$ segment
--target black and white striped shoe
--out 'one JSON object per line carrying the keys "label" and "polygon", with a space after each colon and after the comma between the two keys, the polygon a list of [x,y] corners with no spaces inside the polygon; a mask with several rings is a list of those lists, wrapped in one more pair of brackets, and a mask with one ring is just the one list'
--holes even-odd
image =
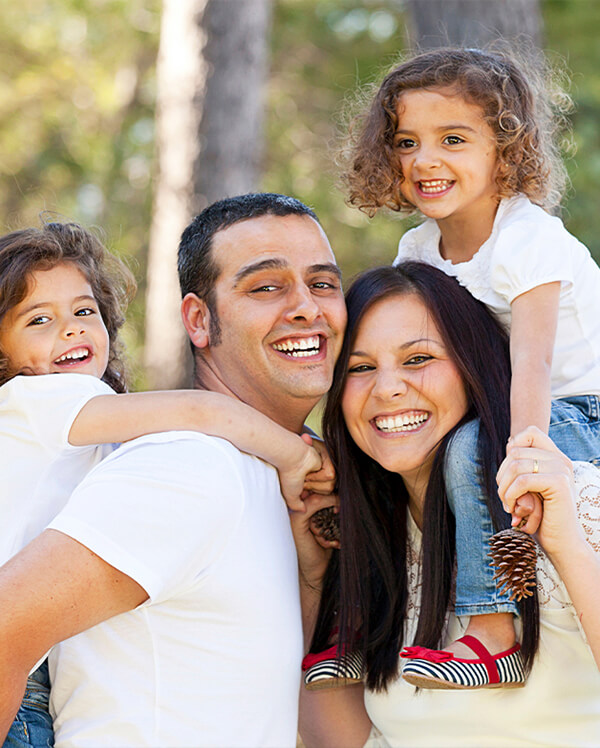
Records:
{"label": "black and white striped shoe", "polygon": [[479,659],[466,659],[457,657],[451,652],[430,649],[422,647],[406,647],[399,655],[407,660],[403,668],[402,675],[403,679],[414,686],[431,689],[463,689],[523,687],[526,680],[519,644],[496,655],[491,655],[484,645],[473,636],[467,635],[457,640],[472,649]]}
{"label": "black and white striped shoe", "polygon": [[306,690],[314,690],[362,684],[364,670],[364,662],[362,654],[357,652],[344,653],[338,660],[337,646],[335,645],[325,651],[315,654],[308,654],[304,659],[302,665]]}

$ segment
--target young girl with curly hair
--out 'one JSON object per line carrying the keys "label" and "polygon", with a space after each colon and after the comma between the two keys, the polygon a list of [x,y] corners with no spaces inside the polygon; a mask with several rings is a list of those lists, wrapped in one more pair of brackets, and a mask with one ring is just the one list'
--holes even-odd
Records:
{"label": "young girl with curly hair", "polygon": [[[541,66],[521,64],[507,54],[460,48],[445,48],[421,53],[393,68],[351,130],[345,179],[351,204],[372,216],[381,208],[424,215],[426,221],[402,235],[396,261],[416,260],[431,264],[459,280],[475,297],[485,303],[509,331],[512,374],[510,396],[510,434],[514,435],[533,425],[544,431],[572,459],[600,462],[600,270],[586,249],[549,211],[557,206],[567,179],[556,139],[569,98],[559,92],[552,96]],[[487,556],[492,526],[481,495],[476,423],[458,431],[446,459],[447,498],[456,519],[457,576],[456,615],[470,616],[467,635],[476,638],[495,656],[514,646],[516,602],[497,590]],[[452,642],[446,649],[453,657],[473,662],[473,673],[454,678],[451,665],[432,665],[439,653],[408,659],[403,677],[418,686],[434,688],[500,687],[477,675],[482,663],[463,642]],[[540,505],[531,494],[521,498],[520,509],[530,511],[527,521],[514,515],[512,523],[533,534],[539,524]],[[388,426],[393,432],[418,429],[420,424],[398,417]]]}
{"label": "young girl with curly hair", "polygon": [[[265,459],[279,469],[282,489],[292,509],[304,508],[299,498],[306,472],[319,468],[322,460],[306,442],[242,402],[215,392],[186,390],[167,392],[127,393],[118,334],[124,320],[124,306],[136,286],[126,266],[108,252],[96,236],[77,224],[54,222],[0,236],[0,462],[2,478],[0,501],[2,528],[0,535],[0,566],[19,551],[55,517],[86,473],[120,442],[153,433],[172,430],[193,430],[228,439],[241,449]],[[53,745],[52,721],[48,712],[49,684],[46,662],[30,673],[23,702],[4,744],[10,748]]]}

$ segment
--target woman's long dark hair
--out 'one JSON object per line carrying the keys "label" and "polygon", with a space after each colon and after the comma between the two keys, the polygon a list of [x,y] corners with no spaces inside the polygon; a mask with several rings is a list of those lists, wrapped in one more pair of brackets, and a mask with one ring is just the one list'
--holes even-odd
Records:
{"label": "woman's long dark hair", "polygon": [[[437,328],[450,357],[460,372],[467,397],[468,413],[441,441],[435,455],[423,509],[422,580],[421,609],[414,643],[439,648],[450,598],[455,551],[454,518],[448,506],[443,472],[446,449],[456,429],[474,417],[480,420],[479,444],[483,469],[483,490],[496,531],[510,525],[510,517],[502,510],[494,477],[504,456],[510,425],[509,415],[510,361],[507,334],[483,304],[475,299],[455,280],[432,266],[410,261],[394,267],[378,267],[359,276],[347,293],[348,327],[324,415],[324,437],[337,473],[340,498],[341,551],[334,553],[323,584],[322,601],[311,651],[319,651],[329,646],[328,637],[337,625],[339,642],[346,647],[364,652],[367,666],[367,686],[372,689],[384,689],[398,673],[398,654],[404,643],[404,623],[407,612],[407,517],[408,495],[401,476],[383,468],[355,445],[345,424],[341,404],[350,354],[365,312],[382,299],[414,294],[423,302]],[[522,651],[526,668],[530,669],[538,644],[540,622],[536,595],[520,603],[523,626]]]}

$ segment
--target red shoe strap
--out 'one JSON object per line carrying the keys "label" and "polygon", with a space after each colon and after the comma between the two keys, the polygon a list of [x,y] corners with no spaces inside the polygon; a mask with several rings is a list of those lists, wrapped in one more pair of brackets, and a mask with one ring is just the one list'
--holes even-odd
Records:
{"label": "red shoe strap", "polygon": [[470,635],[466,635],[456,641],[461,642],[471,649],[480,659],[487,671],[490,684],[491,683],[498,683],[500,679],[494,656],[490,654],[486,647],[476,638]]}

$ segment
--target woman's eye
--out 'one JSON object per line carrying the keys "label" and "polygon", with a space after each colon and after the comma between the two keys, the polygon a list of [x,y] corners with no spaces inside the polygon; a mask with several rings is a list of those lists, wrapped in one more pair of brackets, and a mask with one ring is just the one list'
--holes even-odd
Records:
{"label": "woman's eye", "polygon": [[374,369],[374,365],[365,364],[358,364],[347,369],[349,374],[356,373],[361,373],[371,371]]}
{"label": "woman's eye", "polygon": [[449,135],[444,139],[444,143],[448,145],[456,145],[461,144],[465,142],[462,138],[456,135]]}
{"label": "woman's eye", "polygon": [[419,365],[427,362],[428,361],[432,360],[433,356],[423,355],[425,354],[420,354],[412,357],[405,362],[405,365]]}

